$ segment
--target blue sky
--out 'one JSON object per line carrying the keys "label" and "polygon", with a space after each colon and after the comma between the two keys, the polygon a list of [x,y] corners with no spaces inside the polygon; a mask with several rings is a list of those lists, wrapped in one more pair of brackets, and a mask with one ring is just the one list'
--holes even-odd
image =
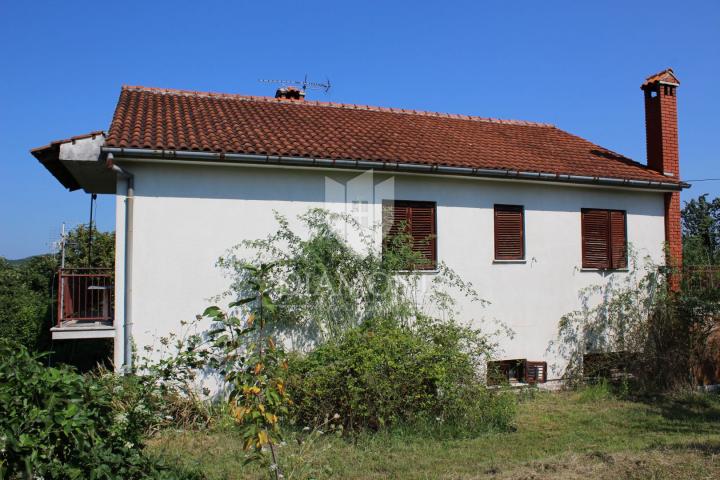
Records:
{"label": "blue sky", "polygon": [[[48,251],[64,220],[71,226],[88,220],[89,195],[65,190],[27,151],[53,140],[108,127],[121,84],[272,95],[274,88],[256,81],[261,78],[330,78],[334,86],[329,96],[315,91],[309,96],[316,99],[549,122],[644,163],[645,157],[643,106],[640,85],[645,76],[673,66],[682,83],[679,93],[681,168],[684,179],[720,178],[718,79],[720,75],[720,8],[708,1],[657,2],[537,2],[307,1],[284,2],[232,1],[13,2],[0,0],[0,183],[0,257],[17,258]],[[101,195],[98,205],[99,227],[113,229],[114,199]],[[701,182],[682,195],[686,200],[702,193],[720,196],[720,182]]]}

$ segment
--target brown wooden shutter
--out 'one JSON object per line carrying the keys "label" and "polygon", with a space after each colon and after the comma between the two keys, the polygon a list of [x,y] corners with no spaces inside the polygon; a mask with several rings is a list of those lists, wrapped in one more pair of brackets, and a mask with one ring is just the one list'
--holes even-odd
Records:
{"label": "brown wooden shutter", "polygon": [[583,209],[582,214],[582,262],[584,268],[618,269],[627,267],[627,247],[626,212],[617,210]]}
{"label": "brown wooden shutter", "polygon": [[436,207],[434,202],[403,201],[385,202],[383,212],[385,217],[383,221],[388,225],[384,245],[388,245],[391,238],[401,232],[401,227],[405,224],[405,231],[411,238],[413,252],[418,252],[424,260],[421,264],[410,267],[428,271],[436,268],[437,253],[436,230]]}
{"label": "brown wooden shutter", "polygon": [[610,237],[611,263],[610,267],[615,269],[627,267],[627,249],[626,226],[626,213],[623,211],[610,211]]}
{"label": "brown wooden shutter", "polygon": [[585,209],[581,212],[582,218],[582,264],[583,268],[600,268],[598,269],[610,268],[609,213],[607,210]]}
{"label": "brown wooden shutter", "polygon": [[408,206],[390,202],[384,206],[384,217],[383,221],[389,226],[386,233],[388,240],[401,233],[403,233],[400,229],[404,226],[407,233],[409,233],[410,223],[410,209]]}
{"label": "brown wooden shutter", "polygon": [[520,260],[524,258],[524,228],[523,207],[512,205],[495,205],[494,216],[495,259],[500,260]]}
{"label": "brown wooden shutter", "polygon": [[417,268],[422,269],[434,269],[436,265],[436,236],[435,213],[435,204],[418,202],[410,207],[410,227],[413,240],[413,251],[419,252],[425,261],[422,265],[418,265]]}

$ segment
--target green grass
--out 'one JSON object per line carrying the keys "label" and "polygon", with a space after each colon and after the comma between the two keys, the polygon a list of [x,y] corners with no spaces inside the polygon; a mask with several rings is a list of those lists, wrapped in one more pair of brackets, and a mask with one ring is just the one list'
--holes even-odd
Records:
{"label": "green grass", "polygon": [[[574,393],[541,393],[521,402],[515,432],[491,433],[470,439],[440,440],[400,432],[365,435],[350,441],[326,435],[301,454],[307,471],[295,478],[404,479],[460,479],[493,478],[541,479],[602,478],[673,479],[720,478],[720,395],[699,395],[630,401],[616,399],[600,386]],[[266,472],[243,466],[244,454],[237,434],[228,430],[203,432],[166,431],[149,443],[149,451],[170,461],[191,468],[199,468],[210,479],[268,478]],[[279,453],[291,461],[300,449],[296,442],[291,441]]]}

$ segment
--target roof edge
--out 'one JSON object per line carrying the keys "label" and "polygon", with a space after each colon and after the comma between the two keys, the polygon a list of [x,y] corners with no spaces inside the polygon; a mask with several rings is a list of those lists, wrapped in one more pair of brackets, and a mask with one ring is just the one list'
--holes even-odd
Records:
{"label": "roof edge", "polygon": [[40,147],[32,148],[30,152],[64,187],[71,191],[77,190],[81,188],[80,184],[74,176],[60,160],[60,145],[67,143],[73,143],[77,140],[89,138],[94,138],[100,135],[105,136],[105,132],[101,130],[91,132],[75,136],[65,139],[53,141],[46,145]]}
{"label": "roof edge", "polygon": [[599,177],[499,169],[492,169],[375,161],[327,159],[321,158],[295,157],[268,155],[259,155],[173,150],[145,149],[103,146],[102,151],[118,157],[133,157],[194,162],[209,162],[219,164],[279,165],[283,166],[333,168],[358,170],[369,169],[376,169],[389,172],[396,171],[401,172],[488,178],[503,178],[509,180],[523,180],[584,185],[595,185],[665,191],[679,191],[691,185],[681,181],[672,182],[606,177]]}
{"label": "roof edge", "polygon": [[680,85],[680,81],[675,74],[672,68],[667,68],[665,69],[648,77],[647,77],[641,86],[641,89],[644,89],[649,86],[655,84],[671,85],[676,87]]}
{"label": "roof edge", "polygon": [[57,145],[74,142],[78,140],[89,138],[93,138],[97,136],[101,135],[105,137],[107,133],[103,130],[98,130],[83,134],[78,135],[64,139],[52,141],[48,144],[43,146],[30,149],[30,153],[34,155],[34,152],[42,151],[51,147]]}
{"label": "roof edge", "polygon": [[66,188],[71,191],[79,190],[81,186],[65,165],[59,161],[59,149],[60,143],[36,148],[31,150],[31,154]]}
{"label": "roof edge", "polygon": [[209,92],[151,87],[123,85],[120,92],[129,91],[146,92],[160,94],[232,99],[240,101],[254,101],[258,102],[290,104],[356,110],[362,110],[401,114],[435,117],[511,125],[550,128],[557,128],[553,124],[520,120],[504,119],[430,111],[376,106],[357,104],[350,104],[312,100],[298,100],[261,96],[256,96],[228,93]]}

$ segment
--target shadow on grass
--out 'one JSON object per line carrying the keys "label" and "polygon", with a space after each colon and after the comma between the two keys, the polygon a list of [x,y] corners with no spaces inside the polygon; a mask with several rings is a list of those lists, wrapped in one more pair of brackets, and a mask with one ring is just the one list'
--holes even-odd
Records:
{"label": "shadow on grass", "polygon": [[662,432],[674,433],[683,432],[697,434],[717,434],[720,430],[720,395],[697,394],[697,395],[690,394],[676,397],[651,397],[635,399],[636,402],[646,405],[650,411],[657,413],[662,420],[655,422],[649,422],[645,419],[638,419],[639,423],[636,428]]}
{"label": "shadow on grass", "polygon": [[712,395],[691,395],[675,398],[665,398],[654,403],[655,407],[659,409],[659,413],[666,419],[676,421],[705,422],[720,422],[720,396],[714,394]]}
{"label": "shadow on grass", "polygon": [[648,447],[648,450],[678,451],[691,452],[697,452],[705,456],[712,457],[716,456],[720,454],[720,441],[707,441],[703,442],[674,443]]}

